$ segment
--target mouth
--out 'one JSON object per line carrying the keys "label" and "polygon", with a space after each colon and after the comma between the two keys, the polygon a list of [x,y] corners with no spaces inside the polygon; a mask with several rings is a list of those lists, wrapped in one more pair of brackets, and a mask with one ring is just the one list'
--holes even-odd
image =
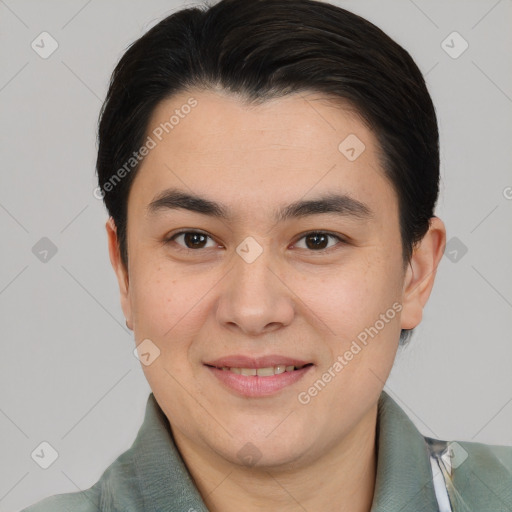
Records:
{"label": "mouth", "polygon": [[257,368],[232,367],[224,366],[217,366],[205,364],[207,366],[224,371],[229,371],[238,375],[248,376],[269,377],[287,372],[293,372],[312,365],[312,363],[308,363],[299,366],[280,364],[280,365]]}
{"label": "mouth", "polygon": [[232,356],[203,364],[223,387],[238,396],[251,397],[263,397],[273,395],[299,381],[314,367],[314,363],[280,356],[267,356],[259,358],[252,358],[241,356]]}

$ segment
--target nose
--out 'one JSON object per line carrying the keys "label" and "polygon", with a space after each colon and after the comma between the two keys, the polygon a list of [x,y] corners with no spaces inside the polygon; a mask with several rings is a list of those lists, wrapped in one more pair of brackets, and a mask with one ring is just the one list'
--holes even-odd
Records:
{"label": "nose", "polygon": [[216,313],[218,322],[223,326],[233,330],[237,330],[247,335],[255,336],[277,330],[291,323],[295,313],[293,293],[288,287],[286,282],[279,275],[276,262],[271,260],[270,249],[266,248],[256,260],[249,262],[236,253],[233,258],[233,266],[222,281],[222,286]]}

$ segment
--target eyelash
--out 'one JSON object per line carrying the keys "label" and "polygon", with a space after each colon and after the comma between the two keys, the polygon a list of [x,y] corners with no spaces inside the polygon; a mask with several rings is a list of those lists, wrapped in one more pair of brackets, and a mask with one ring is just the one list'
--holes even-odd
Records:
{"label": "eyelash", "polygon": [[[299,241],[311,235],[324,235],[338,240],[338,243],[346,244],[348,243],[347,240],[339,235],[326,231],[310,231],[305,233],[300,236],[295,244]],[[174,241],[178,237],[185,234],[196,234],[205,236],[213,240],[211,236],[203,232],[194,230],[184,230],[176,233],[164,240],[164,244],[167,245]],[[308,252],[317,253],[324,253],[329,252],[337,247],[338,244],[334,246],[323,249],[316,250],[306,249]],[[187,252],[200,252],[201,250],[205,250],[204,248],[200,249],[193,249],[177,244],[180,250],[183,250]]]}

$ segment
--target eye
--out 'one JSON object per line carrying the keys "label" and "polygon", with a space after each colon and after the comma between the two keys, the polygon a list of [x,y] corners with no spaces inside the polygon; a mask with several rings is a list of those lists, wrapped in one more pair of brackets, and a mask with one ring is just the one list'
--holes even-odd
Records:
{"label": "eye", "polygon": [[[167,244],[174,241],[185,250],[196,250],[214,247],[218,245],[209,235],[199,231],[182,231],[173,235],[164,241]],[[295,247],[308,249],[315,252],[319,252],[331,249],[339,243],[343,243],[347,242],[341,236],[321,231],[315,231],[304,234],[298,241],[304,240],[305,246],[301,247],[296,242]],[[329,245],[329,239],[338,243]],[[208,247],[208,239],[210,239],[210,244]]]}
{"label": "eye", "polygon": [[[177,243],[185,249],[195,250],[199,249],[208,248],[207,244],[207,240],[210,239],[212,244],[208,247],[214,247],[217,245],[209,236],[204,233],[197,231],[182,231],[175,234],[171,237],[167,239],[165,243],[169,243],[172,241],[176,241]],[[177,242],[180,238],[183,243]]]}
{"label": "eye", "polygon": [[299,247],[312,250],[318,252],[330,249],[334,246],[328,246],[330,238],[339,242],[346,242],[342,237],[327,232],[316,231],[304,234],[299,240],[305,240],[305,247]]}

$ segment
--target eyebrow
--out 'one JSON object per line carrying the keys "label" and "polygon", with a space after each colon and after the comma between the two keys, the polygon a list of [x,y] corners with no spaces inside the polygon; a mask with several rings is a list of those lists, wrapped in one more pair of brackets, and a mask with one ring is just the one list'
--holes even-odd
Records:
{"label": "eyebrow", "polygon": [[[347,217],[352,217],[363,220],[371,218],[373,214],[372,210],[365,204],[345,194],[329,193],[316,199],[308,200],[300,200],[290,204],[278,210],[275,215],[276,221],[281,222],[294,218],[300,218],[312,215],[333,213]],[[183,209],[225,220],[229,220],[232,216],[230,209],[224,205],[194,194],[187,193],[178,189],[166,189],[155,197],[147,207],[149,215],[155,215],[163,211],[179,209]]]}

